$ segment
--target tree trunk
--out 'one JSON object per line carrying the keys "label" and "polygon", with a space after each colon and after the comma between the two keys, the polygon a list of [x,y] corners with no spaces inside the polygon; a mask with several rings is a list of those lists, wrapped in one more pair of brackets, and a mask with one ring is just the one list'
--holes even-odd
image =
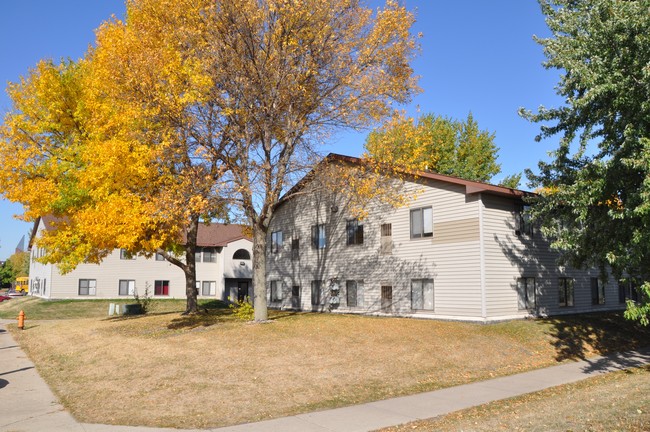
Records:
{"label": "tree trunk", "polygon": [[254,318],[256,322],[266,321],[268,318],[267,301],[266,277],[266,252],[267,240],[266,231],[257,224],[253,224],[253,276],[254,298],[253,307],[254,305]]}
{"label": "tree trunk", "polygon": [[186,281],[186,296],[187,300],[186,305],[186,309],[183,315],[198,313],[198,290],[196,286],[196,266],[195,257],[197,245],[197,236],[198,234],[199,216],[191,218],[187,233],[187,238],[185,248],[185,265],[183,269]]}

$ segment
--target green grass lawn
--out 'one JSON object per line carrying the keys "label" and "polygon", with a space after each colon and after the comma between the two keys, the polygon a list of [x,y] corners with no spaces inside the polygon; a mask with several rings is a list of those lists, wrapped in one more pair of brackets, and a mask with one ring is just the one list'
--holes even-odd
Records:
{"label": "green grass lawn", "polygon": [[[9,319],[16,319],[20,310],[24,311],[27,320],[50,320],[84,318],[98,318],[107,317],[110,303],[122,305],[135,303],[134,299],[101,299],[79,300],[44,300],[36,297],[27,296],[17,297],[0,303],[0,318]],[[185,310],[186,299],[156,299],[151,302],[151,313],[179,313]],[[227,308],[225,303],[214,300],[199,300],[200,306],[205,309]]]}
{"label": "green grass lawn", "polygon": [[522,320],[486,325],[458,322],[270,311],[270,324],[251,324],[236,320],[229,309],[219,302],[203,303],[204,312],[194,316],[180,316],[185,301],[161,301],[150,315],[107,318],[108,301],[78,301],[50,302],[26,298],[0,305],[0,316],[14,316],[22,306],[28,317],[25,331],[9,326],[15,338],[33,360],[39,372],[73,415],[82,422],[185,428],[206,428],[255,421],[426,391],[553,365],[559,362],[638,347],[650,342],[650,330],[624,320],[620,314],[595,314],[536,320]]}

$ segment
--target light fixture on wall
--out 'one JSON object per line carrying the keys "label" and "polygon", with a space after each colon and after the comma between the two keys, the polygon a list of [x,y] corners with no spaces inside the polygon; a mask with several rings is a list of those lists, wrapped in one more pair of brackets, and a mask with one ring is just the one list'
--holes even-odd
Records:
{"label": "light fixture on wall", "polygon": [[240,264],[238,265],[242,266],[246,266],[246,263],[244,261],[240,261]]}

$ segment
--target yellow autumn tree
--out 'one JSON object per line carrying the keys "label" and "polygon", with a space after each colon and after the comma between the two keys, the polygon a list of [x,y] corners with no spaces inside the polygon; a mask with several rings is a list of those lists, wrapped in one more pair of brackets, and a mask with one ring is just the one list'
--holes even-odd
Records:
{"label": "yellow autumn tree", "polygon": [[[410,63],[418,46],[409,30],[415,17],[395,0],[388,0],[384,8],[373,10],[357,0],[128,0],[125,20],[110,19],[97,30],[97,44],[80,63],[44,64],[57,81],[71,74],[72,110],[58,107],[63,97],[60,91],[43,96],[32,94],[29,78],[14,91],[15,110],[8,118],[0,154],[17,169],[11,183],[38,193],[26,201],[27,217],[33,217],[47,210],[65,217],[62,223],[76,228],[59,230],[61,237],[49,244],[55,251],[67,234],[77,257],[100,259],[113,244],[98,228],[116,222],[110,234],[130,251],[172,250],[179,241],[179,231],[193,225],[200,216],[213,217],[227,207],[231,215],[243,218],[252,228],[254,246],[253,265],[255,320],[266,320],[265,256],[268,226],[282,194],[314,164],[321,141],[338,128],[365,128],[393,115],[393,103],[405,103],[418,88]],[[34,138],[9,125],[24,112],[19,99],[34,97],[39,108],[53,115],[66,114],[43,126],[38,116],[23,119],[57,143],[54,156],[37,145],[32,149]],[[25,156],[10,159],[15,146],[25,148]],[[187,265],[194,262],[191,247],[184,248]],[[187,277],[188,298],[195,293],[193,282]],[[4,189],[7,198],[21,200],[20,193],[10,194]],[[105,217],[98,216],[101,206],[108,206]],[[18,167],[34,167],[34,176]],[[42,74],[36,73],[32,79],[37,85]],[[68,129],[59,134],[59,122]],[[28,152],[41,152],[35,160]]]}
{"label": "yellow autumn tree", "polygon": [[168,31],[168,16],[152,14],[143,17],[138,8],[130,8],[126,22],[112,21],[105,23],[98,31],[97,45],[80,63],[64,62],[57,66],[44,60],[20,82],[9,89],[15,108],[5,117],[0,148],[0,159],[4,166],[13,168],[2,173],[2,193],[9,199],[22,202],[26,209],[25,218],[32,219],[45,214],[58,216],[55,230],[46,233],[38,243],[48,251],[45,260],[58,263],[63,271],[71,270],[81,262],[98,262],[117,247],[148,255],[159,252],[184,271],[186,277],[187,313],[198,311],[194,255],[199,221],[223,214],[225,207],[219,191],[220,168],[218,160],[202,158],[184,116],[196,100],[200,85],[179,54],[178,35]]}
{"label": "yellow autumn tree", "polygon": [[312,154],[326,134],[337,128],[364,128],[389,117],[394,111],[392,103],[407,102],[418,86],[409,64],[417,48],[415,38],[408,32],[415,17],[396,1],[388,0],[385,7],[374,11],[357,0],[306,0],[298,2],[279,0],[213,1],[210,30],[211,63],[223,106],[223,129],[233,141],[226,151],[229,172],[237,188],[234,192],[242,211],[253,230],[253,264],[255,321],[267,319],[265,268],[269,224],[282,194],[293,183],[295,174],[313,166]]}

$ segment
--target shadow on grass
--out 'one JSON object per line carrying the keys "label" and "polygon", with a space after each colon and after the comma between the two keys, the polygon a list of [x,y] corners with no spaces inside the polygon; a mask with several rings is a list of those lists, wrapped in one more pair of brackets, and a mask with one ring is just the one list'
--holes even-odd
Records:
{"label": "shadow on grass", "polygon": [[584,360],[591,351],[601,355],[632,350],[650,345],[650,328],[625,319],[622,312],[618,313],[595,313],[546,318],[540,321],[550,324],[550,336],[557,353],[556,360],[580,359]]}
{"label": "shadow on grass", "polygon": [[166,327],[171,330],[188,329],[193,329],[199,327],[207,327],[226,321],[234,319],[231,311],[227,309],[211,309],[213,310],[206,309],[196,314],[186,315],[182,315],[177,318],[171,320],[171,322]]}

